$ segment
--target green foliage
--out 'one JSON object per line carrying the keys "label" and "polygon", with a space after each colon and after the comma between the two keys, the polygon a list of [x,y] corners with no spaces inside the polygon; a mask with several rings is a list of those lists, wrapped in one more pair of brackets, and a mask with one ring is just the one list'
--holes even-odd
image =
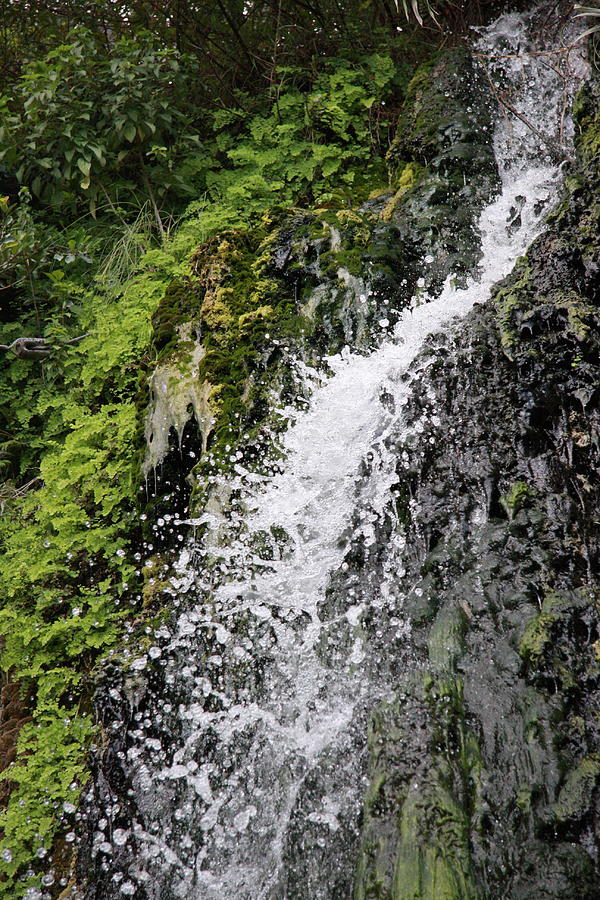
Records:
{"label": "green foliage", "polygon": [[39,886],[41,880],[30,870],[15,882],[13,878],[34,860],[41,865],[51,850],[57,819],[61,819],[66,832],[75,824],[73,814],[87,776],[82,749],[89,744],[95,730],[89,718],[75,707],[46,710],[36,722],[23,725],[20,737],[20,752],[16,763],[3,772],[0,778],[13,782],[12,802],[0,817],[0,826],[3,831],[3,880],[0,884],[0,897],[10,900],[22,898],[30,887]]}
{"label": "green foliage", "polygon": [[[307,202],[344,204],[351,196],[355,204],[386,177],[374,143],[385,138],[378,134],[372,115],[389,93],[395,73],[394,65],[389,57],[373,53],[351,68],[341,60],[327,59],[307,90],[298,83],[307,74],[292,68],[279,70],[280,82],[268,110],[245,121],[241,110],[228,110],[215,116],[217,150],[229,160],[230,168],[214,169],[206,175],[209,199],[232,209],[261,210],[276,203],[282,205]],[[245,124],[241,133],[233,133],[228,126],[235,120]]]}
{"label": "green foliage", "polygon": [[530,505],[535,497],[535,492],[525,481],[518,481],[512,485],[506,493],[501,496],[500,501],[508,516],[511,519],[522,509]]}
{"label": "green foliage", "polygon": [[5,97],[1,100],[0,159],[14,168],[20,182],[29,186],[34,196],[55,207],[69,206],[78,198],[84,197],[94,213],[100,203],[112,207],[139,189],[149,192],[147,165],[151,164],[163,192],[170,188],[188,188],[172,170],[174,146],[188,148],[198,140],[192,135],[184,135],[188,117],[181,108],[185,96],[186,64],[175,51],[154,48],[149,37],[139,36],[135,41],[122,37],[107,54],[89,30],[78,28],[72,33],[70,42],[54,49],[42,60],[27,64],[10,100]]}
{"label": "green foliage", "polygon": [[[0,885],[0,896],[15,897],[32,881],[19,879],[24,864],[31,862],[40,846],[50,849],[60,823],[63,804],[76,802],[93,727],[79,707],[86,680],[99,654],[116,643],[138,579],[129,548],[139,482],[140,426],[136,397],[139,390],[140,366],[151,335],[151,315],[166,287],[160,272],[150,271],[131,277],[118,293],[78,287],[77,327],[90,336],[43,363],[7,359],[1,376],[11,438],[17,445],[10,462],[13,479],[3,486],[4,514],[0,519],[0,542],[2,549],[0,627],[2,638],[1,667],[33,694],[32,723],[21,731],[17,764],[6,776],[16,783],[8,807],[0,816],[0,828],[4,829],[2,869],[8,880]],[[56,295],[51,309],[46,307],[46,333],[59,331],[63,311]],[[22,328],[21,322],[3,328],[6,335]]]}

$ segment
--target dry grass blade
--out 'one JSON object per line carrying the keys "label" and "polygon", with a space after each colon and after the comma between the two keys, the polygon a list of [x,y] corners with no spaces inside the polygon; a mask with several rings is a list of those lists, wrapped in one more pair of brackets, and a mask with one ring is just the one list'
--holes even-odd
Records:
{"label": "dry grass blade", "polygon": [[[574,18],[591,17],[596,18],[600,18],[600,8],[584,6],[580,4],[575,4],[574,8],[576,11],[574,14]],[[600,32],[600,23],[593,26],[578,36],[576,40],[580,41],[593,34]]]}
{"label": "dry grass blade", "polygon": [[119,286],[134,272],[142,256],[154,244],[154,233],[155,227],[153,211],[150,202],[146,201],[141,207],[135,220],[124,225],[120,237],[112,243],[109,250],[103,258],[99,268],[99,276],[111,286]]}
{"label": "dry grass blade", "polygon": [[[395,0],[396,9],[400,12],[400,5],[407,20],[414,18],[422,28],[424,26],[424,22],[419,5],[419,0],[410,0],[410,6],[408,0]],[[436,13],[429,0],[425,0],[425,6],[428,16],[437,24],[439,24],[436,17]]]}

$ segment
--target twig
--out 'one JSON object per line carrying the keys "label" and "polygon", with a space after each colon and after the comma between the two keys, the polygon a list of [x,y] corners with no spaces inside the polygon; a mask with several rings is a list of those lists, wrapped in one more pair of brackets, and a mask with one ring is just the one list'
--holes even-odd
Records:
{"label": "twig", "polygon": [[[43,337],[21,337],[12,342],[10,345],[0,344],[0,348],[8,352],[12,352],[17,358],[24,359],[43,359],[52,353],[55,348]],[[64,346],[73,344],[89,336],[89,332],[64,342]]]}
{"label": "twig", "polygon": [[538,137],[548,150],[552,158],[559,159],[561,155],[549,139],[541,132],[521,113],[508,101],[504,95],[499,92],[493,82],[489,72],[485,67],[483,67],[490,86],[499,103],[521,121]]}

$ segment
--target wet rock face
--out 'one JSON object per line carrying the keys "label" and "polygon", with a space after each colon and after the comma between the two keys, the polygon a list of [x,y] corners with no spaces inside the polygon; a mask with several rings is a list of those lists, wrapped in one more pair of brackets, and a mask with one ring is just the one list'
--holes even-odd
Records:
{"label": "wet rock face", "polygon": [[415,381],[408,419],[420,425],[419,440],[398,444],[398,481],[408,485],[413,508],[398,591],[406,596],[403,613],[412,623],[413,672],[400,679],[395,700],[381,706],[373,718],[371,732],[371,786],[366,799],[362,849],[356,881],[356,897],[395,900],[451,900],[455,898],[576,900],[598,898],[598,820],[600,666],[597,579],[600,556],[598,521],[600,446],[600,422],[597,401],[600,320],[596,239],[591,241],[588,222],[597,215],[600,203],[590,168],[598,165],[583,157],[587,179],[574,182],[548,229],[489,303],[468,315],[455,339],[432,338],[425,367]]}
{"label": "wet rock face", "polygon": [[440,52],[418,69],[409,87],[405,105],[399,120],[395,139],[387,158],[395,170],[398,189],[395,200],[388,205],[387,218],[398,225],[404,238],[418,234],[425,254],[434,260],[429,271],[427,289],[436,291],[448,275],[454,274],[459,281],[472,270],[478,259],[479,241],[476,225],[476,215],[489,200],[499,183],[491,137],[497,105],[485,76],[469,51],[463,48],[451,48]]}

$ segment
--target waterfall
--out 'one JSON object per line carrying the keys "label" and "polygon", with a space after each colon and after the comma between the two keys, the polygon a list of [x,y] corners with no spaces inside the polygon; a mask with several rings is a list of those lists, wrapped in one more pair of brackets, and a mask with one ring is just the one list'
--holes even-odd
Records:
{"label": "waterfall", "polygon": [[[214,495],[233,498],[225,515],[219,507],[187,522],[200,533],[179,556],[170,589],[179,612],[175,625],[164,624],[148,637],[148,647],[133,660],[127,690],[143,698],[138,719],[129,724],[121,764],[127,768],[133,789],[126,801],[106,789],[93,849],[108,876],[105,896],[174,900],[280,900],[284,898],[341,900],[350,896],[360,837],[360,813],[367,784],[367,736],[370,711],[392,694],[397,667],[412,664],[407,649],[411,628],[395,585],[403,560],[404,534],[394,502],[399,490],[392,440],[432,440],[424,421],[405,422],[402,412],[417,384],[427,393],[427,362],[420,354],[434,333],[456,328],[476,303],[483,303],[540,231],[561,185],[561,162],[547,151],[551,144],[563,156],[571,141],[564,82],[540,57],[523,57],[531,17],[509,14],[479,32],[476,51],[485,57],[495,89],[509,94],[514,114],[500,108],[493,140],[502,189],[480,215],[481,257],[478,268],[460,289],[451,274],[437,296],[416,295],[389,338],[369,356],[347,349],[328,360],[328,376],[304,367],[303,376],[312,393],[306,410],[281,410],[290,423],[279,442],[283,460],[266,476],[237,463],[233,476],[215,476]],[[358,557],[376,560],[371,574],[357,574]],[[115,825],[127,805],[129,827]]]}

